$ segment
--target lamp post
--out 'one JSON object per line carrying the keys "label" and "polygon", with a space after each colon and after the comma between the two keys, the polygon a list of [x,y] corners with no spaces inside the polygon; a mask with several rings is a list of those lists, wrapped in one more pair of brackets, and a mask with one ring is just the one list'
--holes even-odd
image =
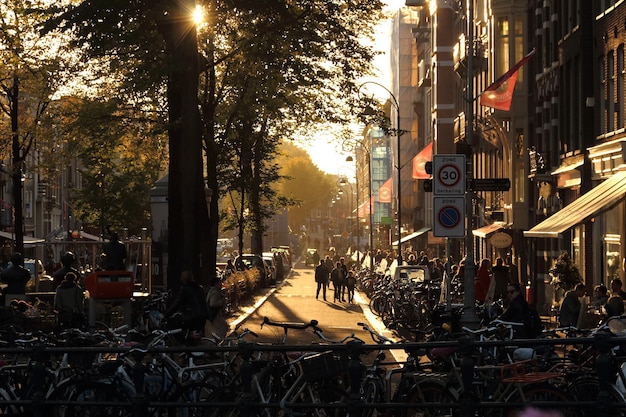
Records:
{"label": "lamp post", "polygon": [[401,143],[400,138],[400,108],[399,103],[395,96],[388,88],[377,82],[373,81],[366,81],[359,86],[359,91],[365,84],[374,84],[384,89],[390,96],[396,111],[396,129],[397,147],[396,154],[397,186],[396,196],[397,200],[397,229],[398,251],[398,265],[402,265],[402,244],[401,237],[402,217],[401,180],[401,170],[400,147]]}
{"label": "lamp post", "polygon": [[[356,212],[356,219],[357,247],[357,251],[359,251],[360,243],[360,229],[359,224],[358,207],[355,211],[354,198],[354,191],[350,183],[346,179],[342,177],[339,183],[342,186],[348,186],[350,189],[350,206],[351,212]],[[358,196],[358,179],[357,177],[356,190],[356,196],[357,206],[359,201]],[[352,221],[353,217],[351,215],[350,220],[350,231],[354,230],[354,226]],[[361,254],[357,253],[357,263],[360,263],[360,255]],[[351,242],[351,247],[353,242]],[[352,233],[349,234],[352,236]]]}

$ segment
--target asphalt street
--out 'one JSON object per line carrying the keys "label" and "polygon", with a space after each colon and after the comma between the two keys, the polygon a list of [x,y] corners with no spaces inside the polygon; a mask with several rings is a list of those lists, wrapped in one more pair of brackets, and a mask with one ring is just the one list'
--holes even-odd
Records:
{"label": "asphalt street", "polygon": [[[376,316],[371,313],[366,296],[357,292],[353,303],[343,302],[333,302],[333,289],[328,289],[326,297],[328,301],[324,301],[322,295],[316,300],[316,283],[314,279],[314,269],[299,261],[288,276],[280,283],[255,299],[254,304],[248,307],[238,316],[230,320],[231,330],[239,330],[247,328],[259,335],[258,342],[269,343],[281,343],[283,336],[283,329],[262,325],[265,316],[275,322],[308,323],[312,320],[317,320],[325,336],[330,339],[339,340],[352,334],[369,344],[373,343],[369,333],[356,324],[364,321],[379,333],[393,340],[398,340],[392,331],[388,330]],[[292,345],[318,343],[323,342],[310,330],[289,330],[285,344]],[[400,361],[404,356],[404,352],[395,350],[391,353]]]}

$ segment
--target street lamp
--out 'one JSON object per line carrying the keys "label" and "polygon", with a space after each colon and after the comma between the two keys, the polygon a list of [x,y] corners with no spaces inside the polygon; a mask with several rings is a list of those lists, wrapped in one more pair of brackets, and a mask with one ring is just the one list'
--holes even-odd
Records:
{"label": "street lamp", "polygon": [[[368,194],[367,196],[368,212],[369,221],[368,246],[370,254],[369,257],[369,267],[370,271],[373,271],[374,256],[373,249],[373,216],[372,197],[371,199],[372,191],[371,170],[370,149],[364,149],[367,158],[368,180]],[[358,214],[360,206],[358,195],[359,191],[359,182],[358,167],[353,157],[350,155],[346,157],[346,162],[355,162],[355,176],[357,191],[357,219],[358,225],[357,234],[357,245],[360,245],[360,224]]]}
{"label": "street lamp", "polygon": [[[339,183],[342,186],[348,186],[350,189],[350,204],[351,212],[355,212],[354,207],[355,209],[354,200],[354,191],[350,183],[343,177],[342,177]],[[360,231],[359,224],[358,207],[356,210],[356,220],[357,228],[356,226],[357,236],[357,263],[360,263],[360,254],[358,253],[360,246]],[[352,236],[352,231],[354,230],[354,226],[352,221],[353,217],[350,215],[350,236]],[[359,201],[358,196],[358,180],[357,178],[356,189],[356,196],[357,206]],[[353,242],[352,241],[350,245],[351,247]]]}
{"label": "street lamp", "polygon": [[402,215],[401,207],[402,209],[401,188],[401,172],[400,147],[401,143],[400,138],[401,134],[400,125],[400,108],[399,103],[395,96],[388,88],[377,82],[373,81],[366,81],[359,86],[359,91],[365,84],[374,84],[384,89],[390,96],[396,111],[396,126],[397,148],[396,156],[397,182],[397,189],[396,193],[397,203],[397,229],[398,251],[398,266],[402,265],[402,243],[401,239]]}

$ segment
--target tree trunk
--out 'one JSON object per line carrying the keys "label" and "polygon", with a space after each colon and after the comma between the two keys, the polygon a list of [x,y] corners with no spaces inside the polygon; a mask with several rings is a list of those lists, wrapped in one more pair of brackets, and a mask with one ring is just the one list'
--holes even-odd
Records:
{"label": "tree trunk", "polygon": [[14,251],[24,253],[24,219],[23,215],[22,180],[22,168],[23,160],[20,154],[19,127],[19,121],[18,117],[19,113],[19,79],[17,75],[13,79],[13,87],[11,90],[11,117],[12,151],[12,159],[11,174],[13,201],[14,229],[15,242]]}
{"label": "tree trunk", "polygon": [[168,244],[167,289],[177,286],[180,273],[185,270],[191,270],[199,281],[206,281],[204,275],[209,267],[206,255],[206,246],[202,239],[208,239],[208,212],[206,203],[203,173],[201,123],[198,105],[198,59],[196,29],[189,11],[195,9],[195,0],[171,1],[169,19],[160,26],[167,46],[167,53],[172,70],[168,78],[169,124],[169,146],[170,150],[168,193]]}

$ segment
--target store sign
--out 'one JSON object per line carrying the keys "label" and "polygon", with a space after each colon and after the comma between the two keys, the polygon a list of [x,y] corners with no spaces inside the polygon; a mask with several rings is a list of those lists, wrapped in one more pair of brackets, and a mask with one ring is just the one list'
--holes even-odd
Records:
{"label": "store sign", "polygon": [[508,248],[512,243],[512,238],[509,234],[502,232],[498,232],[493,234],[489,240],[490,244],[496,248],[502,249],[504,248]]}

